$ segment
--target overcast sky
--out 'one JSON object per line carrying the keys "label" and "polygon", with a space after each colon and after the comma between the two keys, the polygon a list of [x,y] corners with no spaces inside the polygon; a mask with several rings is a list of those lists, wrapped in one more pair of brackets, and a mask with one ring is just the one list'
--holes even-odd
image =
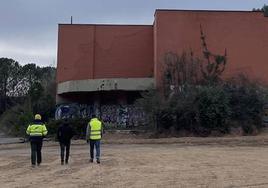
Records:
{"label": "overcast sky", "polygon": [[31,63],[35,63],[41,66],[46,66],[51,65],[56,66],[57,38],[58,23],[70,23],[70,17],[73,16],[73,23],[85,23],[132,24],[152,24],[154,17],[154,13],[155,9],[205,9],[228,10],[252,10],[252,8],[261,8],[264,4],[268,4],[268,0],[0,0],[0,57],[6,57],[14,59],[22,64]]}

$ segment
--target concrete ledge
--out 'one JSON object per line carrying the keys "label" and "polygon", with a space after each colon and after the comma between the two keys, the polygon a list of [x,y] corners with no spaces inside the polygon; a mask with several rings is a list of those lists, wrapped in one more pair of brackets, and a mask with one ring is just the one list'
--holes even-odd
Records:
{"label": "concrete ledge", "polygon": [[155,84],[154,78],[113,78],[109,79],[97,79],[79,80],[75,80],[63,82],[58,84],[57,89],[57,94],[60,94],[72,92],[81,92],[102,91],[120,90],[131,91],[140,91],[145,90],[152,86],[153,86],[154,88]]}

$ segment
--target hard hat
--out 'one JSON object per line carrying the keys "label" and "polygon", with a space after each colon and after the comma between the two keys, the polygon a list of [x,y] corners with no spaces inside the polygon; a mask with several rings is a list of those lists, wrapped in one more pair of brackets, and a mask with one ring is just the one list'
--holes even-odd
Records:
{"label": "hard hat", "polygon": [[41,115],[40,114],[36,114],[34,119],[37,120],[41,120]]}

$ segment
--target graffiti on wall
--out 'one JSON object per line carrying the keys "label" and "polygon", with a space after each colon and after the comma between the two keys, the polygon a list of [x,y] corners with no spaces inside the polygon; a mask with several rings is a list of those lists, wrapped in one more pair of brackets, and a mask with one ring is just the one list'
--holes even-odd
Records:
{"label": "graffiti on wall", "polygon": [[102,106],[95,105],[91,105],[71,103],[72,104],[65,104],[57,106],[55,114],[55,119],[57,120],[65,118],[90,118],[91,114],[95,113],[105,124],[105,126],[114,127],[133,127],[145,124],[147,120],[144,111],[137,107],[133,105],[100,105]]}

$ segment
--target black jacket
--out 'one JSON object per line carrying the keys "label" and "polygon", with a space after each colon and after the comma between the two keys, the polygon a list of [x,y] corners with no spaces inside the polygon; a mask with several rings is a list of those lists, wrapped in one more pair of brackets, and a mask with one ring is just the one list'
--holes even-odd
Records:
{"label": "black jacket", "polygon": [[68,123],[64,123],[58,128],[57,135],[57,139],[58,139],[60,143],[69,143],[71,139],[74,135],[75,134],[73,130],[69,125]]}

